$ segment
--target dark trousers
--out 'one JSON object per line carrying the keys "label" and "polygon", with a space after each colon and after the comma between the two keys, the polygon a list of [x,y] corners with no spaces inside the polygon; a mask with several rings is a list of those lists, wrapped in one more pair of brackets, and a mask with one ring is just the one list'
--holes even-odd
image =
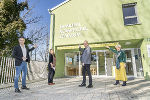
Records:
{"label": "dark trousers", "polygon": [[48,68],[49,69],[48,76],[48,83],[53,83],[53,78],[55,74],[55,70],[53,68],[52,69],[50,65]]}
{"label": "dark trousers", "polygon": [[92,78],[90,70],[90,64],[84,64],[86,65],[82,66],[82,70],[83,80],[83,82],[81,83],[86,84],[86,71],[89,77],[89,85],[92,85]]}

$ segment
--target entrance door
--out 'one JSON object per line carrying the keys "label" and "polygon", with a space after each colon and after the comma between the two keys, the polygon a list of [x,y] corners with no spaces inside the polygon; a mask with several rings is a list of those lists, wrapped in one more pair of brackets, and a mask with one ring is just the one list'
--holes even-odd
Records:
{"label": "entrance door", "polygon": [[96,52],[92,52],[91,55],[91,64],[90,68],[92,76],[93,75],[97,75],[97,57]]}
{"label": "entrance door", "polygon": [[78,76],[79,74],[79,53],[78,52],[74,52],[72,53],[66,53],[65,56],[65,75],[68,76]]}
{"label": "entrance door", "polygon": [[[114,54],[112,52],[108,51],[98,50],[100,51],[93,51],[92,54],[91,63],[92,61],[91,66],[91,74],[94,75],[101,75],[112,76],[112,66],[115,66],[115,61]],[[73,52],[71,53],[66,53],[65,56],[65,75],[68,76],[81,76],[82,74],[82,67],[80,59],[80,53],[78,52]],[[127,75],[134,75],[135,72],[133,71],[136,69],[133,69],[134,63],[133,65],[134,60],[132,56],[133,52],[132,54],[131,50],[125,50],[126,56],[127,56],[126,67],[126,71]]]}
{"label": "entrance door", "polygon": [[[94,76],[92,75],[97,75],[97,57],[96,52],[92,52],[91,55],[91,63],[90,67],[91,75]],[[79,71],[81,72],[79,72],[81,76],[82,74],[82,63],[80,63],[80,67],[81,66]]]}
{"label": "entrance door", "polygon": [[99,75],[106,75],[105,68],[106,68],[105,64],[106,66],[105,59],[105,52],[98,52],[97,55],[98,53],[97,57],[98,55],[98,69]]}
{"label": "entrance door", "polygon": [[137,71],[137,76],[140,77],[144,77],[143,67],[142,62],[141,51],[138,47],[137,49],[134,49],[135,58],[135,62]]}
{"label": "entrance door", "polygon": [[133,63],[132,65],[133,60],[132,62],[132,57],[131,50],[125,50],[126,58],[126,71],[127,75],[134,75],[133,70]]}
{"label": "entrance door", "polygon": [[108,51],[106,51],[106,64],[107,74],[105,75],[110,76],[112,76],[112,67],[114,64],[114,55],[113,57],[114,54],[112,52]]}

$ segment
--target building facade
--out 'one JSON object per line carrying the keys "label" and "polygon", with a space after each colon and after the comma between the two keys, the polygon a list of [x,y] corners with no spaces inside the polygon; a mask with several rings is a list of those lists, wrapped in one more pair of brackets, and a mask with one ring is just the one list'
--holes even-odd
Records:
{"label": "building facade", "polygon": [[91,71],[93,76],[113,76],[114,74],[115,59],[115,55],[104,47],[109,46],[113,48],[118,43],[122,45],[122,48],[125,52],[127,56],[127,64],[126,71],[128,76],[141,77],[145,77],[146,80],[150,79],[150,33],[149,29],[150,25],[150,13],[149,15],[150,8],[148,4],[150,4],[150,0],[93,0],[95,1],[89,0],[67,0],[62,3],[51,9],[48,10],[51,16],[50,33],[50,48],[54,48],[56,55],[57,60],[56,67],[56,77],[73,76],[82,76],[81,71],[82,73],[80,58],[81,55],[78,49],[78,45],[81,44],[82,46],[84,40],[88,40],[89,44],[92,49],[92,58]]}

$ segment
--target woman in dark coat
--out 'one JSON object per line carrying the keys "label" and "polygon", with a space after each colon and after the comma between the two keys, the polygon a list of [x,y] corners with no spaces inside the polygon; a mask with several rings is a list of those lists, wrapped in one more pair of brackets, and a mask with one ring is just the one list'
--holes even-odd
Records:
{"label": "woman in dark coat", "polygon": [[53,79],[55,72],[56,59],[54,53],[55,52],[51,49],[50,48],[49,58],[48,71],[49,69],[48,78],[48,85],[54,85],[56,83],[53,83]]}

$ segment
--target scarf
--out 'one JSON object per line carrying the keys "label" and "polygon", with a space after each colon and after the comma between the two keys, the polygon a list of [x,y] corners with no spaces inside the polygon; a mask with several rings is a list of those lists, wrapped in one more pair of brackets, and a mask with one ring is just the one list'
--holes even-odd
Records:
{"label": "scarf", "polygon": [[120,68],[120,64],[119,57],[121,53],[121,51],[117,53],[116,58],[116,68],[119,69]]}

